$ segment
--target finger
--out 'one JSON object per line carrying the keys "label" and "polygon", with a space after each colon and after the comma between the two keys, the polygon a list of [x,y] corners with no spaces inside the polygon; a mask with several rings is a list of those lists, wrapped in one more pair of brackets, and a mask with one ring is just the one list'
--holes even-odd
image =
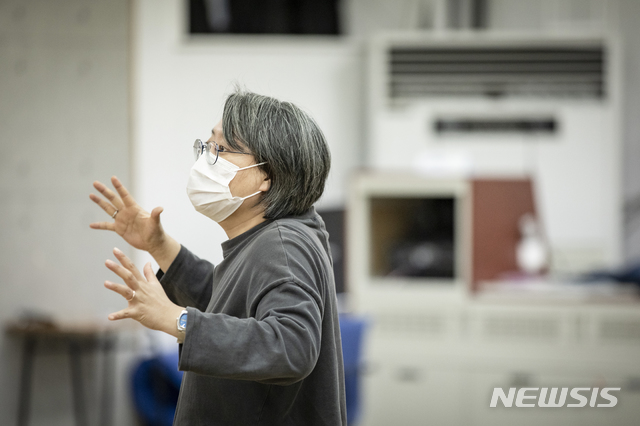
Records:
{"label": "finger", "polygon": [[112,176],[111,181],[114,187],[117,191],[121,198],[125,206],[135,205],[136,203],[135,201],[128,191],[116,176]]}
{"label": "finger", "polygon": [[134,294],[133,290],[126,286],[121,284],[117,284],[107,280],[104,284],[106,288],[115,292],[120,295],[128,301],[132,301]]}
{"label": "finger", "polygon": [[94,188],[100,192],[106,198],[118,209],[123,209],[124,205],[121,199],[112,191],[99,181],[95,181],[93,184]]}
{"label": "finger", "polygon": [[160,222],[160,215],[163,211],[164,210],[163,207],[157,207],[153,209],[151,213],[151,217],[159,226]]}
{"label": "finger", "polygon": [[120,265],[110,260],[106,260],[105,264],[109,269],[115,273],[124,280],[125,284],[130,288],[134,290],[139,290],[139,284],[136,279],[133,273],[127,269]]}
{"label": "finger", "polygon": [[115,231],[115,224],[111,222],[95,222],[88,225],[93,229],[106,230]]}
{"label": "finger", "polygon": [[144,278],[140,272],[130,259],[118,248],[114,248],[113,253],[123,266],[133,274],[136,280],[143,280]]}
{"label": "finger", "polygon": [[133,318],[133,314],[134,314],[131,309],[127,308],[117,312],[113,313],[108,316],[108,319],[112,321],[117,320],[119,320],[127,318]]}
{"label": "finger", "polygon": [[103,199],[92,193],[89,197],[92,201],[100,206],[105,212],[111,216],[115,213],[116,209],[114,206]]}
{"label": "finger", "polygon": [[143,268],[143,272],[145,277],[148,282],[157,281],[157,279],[150,262],[147,262]]}

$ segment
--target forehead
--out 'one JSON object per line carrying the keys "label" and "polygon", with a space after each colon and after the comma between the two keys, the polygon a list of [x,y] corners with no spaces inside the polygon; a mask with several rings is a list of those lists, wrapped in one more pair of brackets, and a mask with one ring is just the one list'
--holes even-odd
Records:
{"label": "forehead", "polygon": [[212,134],[217,137],[222,139],[224,138],[223,134],[222,125],[222,120],[221,120],[217,122],[212,129]]}

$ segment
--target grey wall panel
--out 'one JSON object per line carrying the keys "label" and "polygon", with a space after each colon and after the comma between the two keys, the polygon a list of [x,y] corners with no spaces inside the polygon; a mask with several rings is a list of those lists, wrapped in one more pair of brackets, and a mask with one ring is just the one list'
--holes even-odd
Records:
{"label": "grey wall panel", "polygon": [[[121,298],[105,289],[102,282],[116,277],[103,266],[114,245],[129,250],[115,234],[90,230],[88,223],[110,218],[88,199],[94,179],[107,182],[113,173],[128,181],[130,166],[129,121],[129,57],[129,0],[101,2],[86,0],[1,0],[0,5],[0,198],[0,325],[16,318],[26,310],[42,312],[67,321],[104,320],[107,314],[125,307]],[[63,354],[48,354],[43,350],[36,363],[30,424],[73,424],[68,359]],[[0,338],[0,424],[14,424],[16,415],[20,360],[20,341],[2,334]],[[82,361],[86,371],[87,398],[93,423],[97,411],[96,378],[90,372],[97,361],[89,356]],[[116,424],[131,424],[133,420],[129,406],[114,418]],[[118,366],[119,375],[128,374],[123,366]],[[120,387],[129,385],[118,378]],[[118,393],[128,392],[127,386]]]}

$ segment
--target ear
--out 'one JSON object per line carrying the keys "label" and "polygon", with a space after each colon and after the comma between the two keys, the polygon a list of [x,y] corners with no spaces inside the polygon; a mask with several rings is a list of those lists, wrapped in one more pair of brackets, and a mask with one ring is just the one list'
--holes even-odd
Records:
{"label": "ear", "polygon": [[260,167],[257,168],[258,172],[259,170],[260,177],[262,181],[258,189],[264,194],[265,193],[270,189],[271,184],[271,180],[266,172]]}
{"label": "ear", "polygon": [[259,189],[262,193],[266,193],[270,188],[271,182],[270,178],[266,177],[265,177],[260,186]]}

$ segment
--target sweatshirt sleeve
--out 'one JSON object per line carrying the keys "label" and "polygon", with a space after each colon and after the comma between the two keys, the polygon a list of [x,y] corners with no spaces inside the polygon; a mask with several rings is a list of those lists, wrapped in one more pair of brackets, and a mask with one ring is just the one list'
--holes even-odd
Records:
{"label": "sweatshirt sleeve", "polygon": [[321,337],[322,317],[321,308],[317,300],[307,290],[293,282],[284,282],[269,290],[261,299],[257,308],[255,318],[238,318],[223,314],[205,313],[193,308],[188,308],[187,327],[179,361],[180,370],[229,379],[253,380],[268,384],[288,385],[301,380],[311,373],[319,356]]}
{"label": "sweatshirt sleeve", "polygon": [[214,267],[211,263],[196,256],[182,245],[179,253],[166,272],[159,270],[156,276],[160,282],[170,300],[175,303],[181,306],[192,306],[204,312],[211,298]]}

